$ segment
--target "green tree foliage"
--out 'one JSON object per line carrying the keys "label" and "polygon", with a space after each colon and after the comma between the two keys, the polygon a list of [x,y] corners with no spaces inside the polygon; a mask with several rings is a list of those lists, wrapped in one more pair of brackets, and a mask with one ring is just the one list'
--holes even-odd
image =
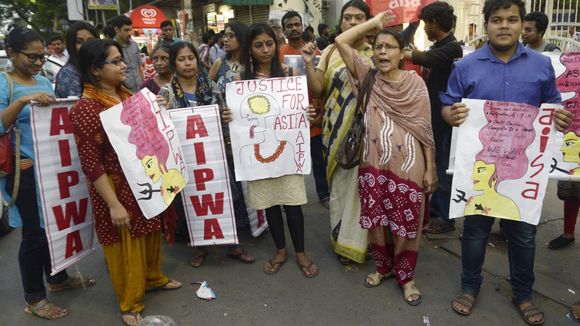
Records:
{"label": "green tree foliage", "polygon": [[53,34],[62,32],[61,21],[67,19],[67,10],[66,1],[58,0],[2,0],[0,3],[0,19],[4,22],[15,22],[24,26],[30,25],[35,30],[41,33],[43,36],[48,37]]}

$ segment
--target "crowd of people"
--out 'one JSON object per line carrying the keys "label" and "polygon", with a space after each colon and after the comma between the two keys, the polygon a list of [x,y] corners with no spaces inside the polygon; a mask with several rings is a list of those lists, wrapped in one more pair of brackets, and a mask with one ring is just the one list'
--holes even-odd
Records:
{"label": "crowd of people", "polygon": [[[287,55],[302,55],[309,88],[313,174],[319,202],[330,210],[329,239],[341,264],[364,263],[369,251],[377,270],[364,278],[363,285],[372,289],[391,277],[400,285],[404,302],[416,307],[422,302],[422,294],[414,280],[422,233],[446,233],[456,229],[449,212],[452,177],[446,174],[450,154],[452,126],[461,126],[469,114],[469,108],[460,102],[464,98],[527,103],[537,107],[544,103],[561,103],[550,60],[536,52],[560,50],[543,39],[548,20],[544,13],[525,13],[523,0],[487,0],[483,12],[488,41],[477,51],[462,59],[462,48],[453,33],[456,21],[453,7],[444,2],[435,2],[420,10],[425,33],[434,46],[422,52],[411,45],[418,23],[384,29],[394,18],[388,11],[372,17],[368,5],[362,0],[350,0],[342,8],[336,37],[329,37],[328,25],[318,26],[318,39],[312,27],[304,28],[301,14],[290,10],[280,21],[279,32],[269,24],[230,22],[222,33],[205,33],[200,47],[174,37],[172,22],[162,22],[160,42],[150,53],[157,75],[144,81],[139,46],[131,39],[132,21],[124,15],[111,20],[105,33],[109,39],[100,39],[97,30],[87,22],[73,22],[64,37],[50,39],[64,65],[54,76],[55,87],[40,73],[47,60],[45,40],[35,31],[19,27],[11,28],[5,43],[14,70],[0,76],[1,133],[11,132],[14,124],[21,130],[19,182],[12,174],[0,179],[0,190],[8,202],[16,185],[20,188],[14,206],[10,207],[11,225],[22,227],[22,239],[18,257],[27,313],[50,320],[66,316],[70,311],[46,299],[45,278],[49,292],[95,285],[95,279],[70,277],[65,270],[51,277],[51,260],[38,200],[29,109],[31,100],[47,106],[57,98],[80,97],[70,114],[82,169],[87,178],[95,226],[125,325],[137,325],[142,318],[144,293],[150,289],[176,290],[183,284],[162,273],[162,232],[175,229],[169,224],[185,220],[184,208],[179,195],[162,215],[147,220],[140,210],[98,114],[130,97],[144,87],[156,94],[160,104],[167,109],[217,104],[222,107],[222,125],[230,176],[235,218],[238,227],[248,225],[248,207],[264,210],[275,247],[272,257],[263,265],[263,273],[275,275],[288,259],[283,214],[290,234],[298,270],[307,278],[319,276],[319,269],[306,250],[303,205],[307,203],[304,176],[299,174],[249,181],[247,195],[235,178],[228,124],[234,119],[225,94],[226,84],[234,81],[299,75],[300,71],[283,63]],[[536,226],[518,221],[500,220],[500,226],[507,241],[513,301],[525,322],[535,325],[544,323],[544,314],[532,301]],[[495,219],[480,215],[465,216],[462,238],[462,268],[460,290],[450,307],[464,317],[472,313],[482,284],[482,268],[488,236]],[[564,202],[565,232],[549,244],[553,250],[572,244],[580,200],[580,182],[559,182],[558,195]],[[360,109],[364,110],[365,131],[359,165],[348,170],[336,162],[337,153]],[[251,264],[257,259],[238,245],[228,245],[229,257]],[[562,132],[572,123],[572,113],[561,109],[554,112],[555,128]],[[197,268],[203,265],[209,249],[196,247],[190,265]],[[510,81],[526,81],[526,87],[505,89]],[[580,304],[574,304],[571,317],[580,323]]]}

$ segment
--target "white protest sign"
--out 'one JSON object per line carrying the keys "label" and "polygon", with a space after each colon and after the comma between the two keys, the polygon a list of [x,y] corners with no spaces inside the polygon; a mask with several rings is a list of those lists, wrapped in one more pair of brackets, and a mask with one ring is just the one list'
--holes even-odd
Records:
{"label": "white protest sign", "polygon": [[233,121],[229,124],[235,167],[236,181],[270,178],[294,174],[309,174],[311,169],[309,124],[307,111],[309,105],[307,91],[306,76],[291,77],[254,80],[236,81],[226,84],[226,100],[233,114]]}
{"label": "white protest sign", "polygon": [[159,107],[155,95],[145,88],[122,103],[116,105],[100,113],[102,124],[109,139],[118,157],[125,176],[144,216],[151,219],[163,212],[171,203],[177,194],[181,192],[188,180],[185,163],[178,138],[174,127],[165,109]]}
{"label": "white protest sign", "polygon": [[460,126],[458,132],[450,210],[450,217],[459,217],[476,214],[521,221],[537,226],[539,221],[549,173],[552,156],[551,149],[555,132],[552,114],[559,105],[547,105],[537,108],[527,104],[517,103],[465,99],[461,102],[470,107],[470,113],[466,121]]}
{"label": "white protest sign", "polygon": [[33,137],[36,175],[38,188],[45,225],[45,230],[49,244],[52,268],[51,275],[58,273],[94,251],[93,243],[94,239],[92,209],[86,180],[82,171],[73,133],[73,128],[69,117],[69,113],[76,100],[59,100],[54,104],[48,107],[43,107],[31,104],[31,125]]}
{"label": "white protest sign", "polygon": [[564,108],[574,114],[572,124],[562,133],[557,133],[553,149],[553,158],[551,166],[551,177],[555,179],[575,181],[580,182],[580,53],[551,53],[542,53],[550,57],[555,73],[557,87],[561,94]]}
{"label": "white protest sign", "polygon": [[199,246],[219,244],[238,244],[238,239],[225,151],[218,105],[187,108],[170,110],[169,115],[175,125],[177,133],[180,138],[190,180],[185,187],[182,194],[192,245]]}

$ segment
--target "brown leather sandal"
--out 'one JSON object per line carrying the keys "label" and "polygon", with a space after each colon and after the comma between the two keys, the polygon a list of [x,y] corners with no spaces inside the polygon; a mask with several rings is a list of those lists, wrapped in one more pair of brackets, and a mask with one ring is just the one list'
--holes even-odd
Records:
{"label": "brown leather sandal", "polygon": [[69,310],[65,308],[56,305],[50,302],[45,299],[40,301],[32,304],[27,305],[27,307],[23,310],[28,314],[33,315],[45,319],[52,320],[61,318],[66,316],[69,314]]}
{"label": "brown leather sandal", "polygon": [[[471,314],[477,298],[477,295],[471,294],[464,291],[461,291],[452,301],[451,306],[454,311],[459,314],[463,316],[468,316]],[[456,308],[454,304],[456,304],[456,303],[460,304],[467,308],[467,310],[466,311]]]}
{"label": "brown leather sandal", "polygon": [[47,287],[50,292],[57,292],[68,289],[79,288],[85,288],[90,287],[96,284],[96,280],[91,278],[70,277],[63,282],[55,284],[51,284],[49,283]]}

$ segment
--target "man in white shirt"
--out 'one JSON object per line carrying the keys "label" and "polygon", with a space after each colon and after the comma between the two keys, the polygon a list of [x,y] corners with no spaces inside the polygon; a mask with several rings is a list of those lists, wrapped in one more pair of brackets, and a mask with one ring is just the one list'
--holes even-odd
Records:
{"label": "man in white shirt", "polygon": [[58,35],[51,38],[48,44],[52,49],[52,54],[45,63],[43,67],[46,77],[50,79],[51,81],[55,79],[57,74],[60,70],[67,62],[69,58],[69,55],[66,49],[63,37]]}

